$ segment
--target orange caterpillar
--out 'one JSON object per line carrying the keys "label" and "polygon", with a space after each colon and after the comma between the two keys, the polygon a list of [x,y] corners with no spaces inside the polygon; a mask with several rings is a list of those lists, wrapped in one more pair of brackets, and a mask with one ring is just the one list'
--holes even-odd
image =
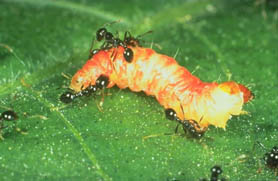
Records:
{"label": "orange caterpillar", "polygon": [[[90,92],[91,90],[96,91],[101,83],[105,87],[109,88],[116,85],[121,89],[127,88],[136,92],[143,91],[148,95],[154,96],[158,101],[166,110],[166,117],[170,119],[175,120],[182,124],[184,129],[189,131],[195,136],[200,137],[206,130],[209,125],[213,125],[217,127],[225,128],[227,121],[234,115],[238,115],[243,114],[242,105],[253,98],[252,93],[244,86],[231,81],[219,84],[214,82],[210,83],[203,82],[198,78],[194,76],[185,68],[179,65],[174,58],[158,53],[149,48],[140,47],[138,39],[125,35],[125,39],[114,46],[112,42],[106,41],[110,46],[105,45],[100,50],[92,52],[92,56],[80,70],[73,76],[70,86],[77,94],[66,94],[65,96],[72,99],[76,97]],[[130,57],[126,56],[128,52],[133,55]]]}

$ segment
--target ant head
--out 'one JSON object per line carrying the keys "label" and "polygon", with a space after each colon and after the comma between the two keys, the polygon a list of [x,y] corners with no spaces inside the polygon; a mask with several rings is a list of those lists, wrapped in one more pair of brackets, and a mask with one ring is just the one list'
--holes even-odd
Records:
{"label": "ant head", "polygon": [[278,154],[278,147],[276,146],[274,146],[271,151],[271,153],[276,154]]}
{"label": "ant head", "polygon": [[101,41],[105,36],[107,32],[107,29],[105,28],[100,28],[96,33],[96,35],[97,41]]}
{"label": "ant head", "polygon": [[222,172],[222,170],[220,166],[216,165],[215,166],[211,168],[211,171],[212,175],[220,175]]}
{"label": "ant head", "polygon": [[87,72],[82,71],[84,70],[79,70],[72,78],[71,82],[70,89],[74,90],[74,92],[79,92],[84,88],[86,88],[89,84],[89,82],[87,80]]}
{"label": "ant head", "polygon": [[61,101],[66,104],[70,103],[74,100],[75,96],[72,92],[66,91],[68,92],[63,93],[60,97],[60,101]]}
{"label": "ant head", "polygon": [[1,117],[3,120],[10,121],[16,120],[18,118],[15,112],[11,110],[10,110],[3,112],[1,115]]}
{"label": "ant head", "polygon": [[171,120],[175,120],[177,118],[177,114],[176,114],[175,110],[171,109],[173,108],[169,108],[165,110],[165,115],[167,119]]}

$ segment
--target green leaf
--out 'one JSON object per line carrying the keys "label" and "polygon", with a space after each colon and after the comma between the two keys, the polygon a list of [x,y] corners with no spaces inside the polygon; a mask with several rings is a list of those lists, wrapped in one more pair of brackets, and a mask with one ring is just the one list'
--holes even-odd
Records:
{"label": "green leaf", "polygon": [[[220,165],[224,171],[222,175],[229,180],[275,180],[275,172],[263,164],[262,157],[277,143],[278,137],[278,50],[278,12],[276,4],[271,1],[219,1],[215,0],[175,1],[98,1],[7,0],[0,3],[0,113],[10,109],[18,114],[17,127],[29,134],[22,134],[14,130],[12,126],[2,130],[5,140],[0,142],[0,180],[153,180],[196,180],[210,177],[210,168],[215,165]],[[229,122],[226,130],[210,127],[203,139],[197,140],[187,137],[181,129],[174,135],[176,123],[166,120],[163,109],[154,98],[147,96],[143,93],[135,93],[128,90],[120,90],[116,87],[106,90],[109,95],[104,96],[102,111],[98,107],[103,97],[99,95],[79,99],[72,104],[65,105],[58,100],[71,82],[61,74],[72,75],[85,64],[92,39],[96,32],[103,24],[117,20],[121,21],[108,27],[113,32],[119,31],[120,36],[127,30],[136,35],[152,30],[153,34],[144,37],[147,47],[152,46],[159,53],[171,56],[201,79],[208,82],[233,80],[249,86],[257,97],[243,108],[250,114],[232,118]],[[257,142],[262,143],[267,149],[258,146]],[[159,45],[161,49],[157,48],[155,44]]]}

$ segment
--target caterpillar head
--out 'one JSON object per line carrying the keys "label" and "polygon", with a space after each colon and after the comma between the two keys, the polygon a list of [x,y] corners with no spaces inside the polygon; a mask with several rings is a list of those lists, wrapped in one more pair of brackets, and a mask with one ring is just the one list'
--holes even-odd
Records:
{"label": "caterpillar head", "polygon": [[83,71],[78,71],[73,77],[71,81],[71,83],[70,88],[74,90],[76,92],[80,92],[81,90],[89,85],[90,84],[86,82],[88,82]]}

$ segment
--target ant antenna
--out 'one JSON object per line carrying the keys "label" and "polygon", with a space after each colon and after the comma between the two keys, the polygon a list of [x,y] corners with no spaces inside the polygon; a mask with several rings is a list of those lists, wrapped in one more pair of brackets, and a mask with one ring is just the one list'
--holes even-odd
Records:
{"label": "ant antenna", "polygon": [[102,28],[103,27],[104,27],[112,25],[116,23],[117,23],[121,22],[120,18],[119,20],[117,20],[103,24]]}
{"label": "ant antenna", "polygon": [[256,144],[262,148],[263,149],[265,150],[263,151],[267,151],[267,149],[260,141],[256,141],[256,142],[253,147],[253,151]]}
{"label": "ant antenna", "polygon": [[[134,38],[138,43],[140,46],[139,42],[140,44],[139,40],[144,43],[146,42],[143,40],[141,40],[143,36],[145,36],[154,32],[151,30],[150,30],[146,32],[137,36],[138,37]],[[148,42],[149,43],[151,44],[151,49],[153,46],[153,45],[157,48],[161,50],[162,48],[159,44],[155,43],[152,42],[154,41],[150,42],[152,43]]]}
{"label": "ant antenna", "polygon": [[92,53],[93,47],[95,43],[95,38],[93,38],[91,44],[89,51],[90,55]]}
{"label": "ant antenna", "polygon": [[150,30],[146,32],[137,36],[136,39],[139,39],[148,34],[154,33],[152,32],[154,31]]}
{"label": "ant antenna", "polygon": [[201,123],[204,117],[204,115],[200,118],[199,123]]}

